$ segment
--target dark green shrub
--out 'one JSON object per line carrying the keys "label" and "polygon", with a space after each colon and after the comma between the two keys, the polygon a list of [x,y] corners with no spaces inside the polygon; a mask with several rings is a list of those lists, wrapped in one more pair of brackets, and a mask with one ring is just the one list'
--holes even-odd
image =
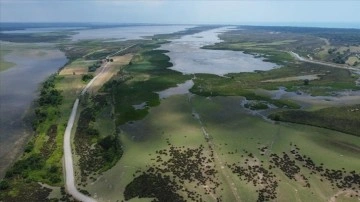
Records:
{"label": "dark green shrub", "polygon": [[5,190],[9,188],[9,183],[5,180],[1,180],[0,183],[0,190]]}

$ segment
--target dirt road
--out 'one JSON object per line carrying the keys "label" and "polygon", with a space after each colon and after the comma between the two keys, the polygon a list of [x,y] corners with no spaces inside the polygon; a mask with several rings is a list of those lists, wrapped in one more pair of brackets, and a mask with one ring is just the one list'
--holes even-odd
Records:
{"label": "dirt road", "polygon": [[[64,136],[64,148],[65,170],[65,177],[66,181],[65,185],[67,192],[73,196],[77,200],[85,202],[95,202],[95,199],[85,195],[78,191],[75,185],[74,169],[73,164],[73,160],[71,146],[71,133],[74,123],[78,108],[79,102],[79,98],[77,98],[73,106],[71,114],[69,119],[67,125]],[[81,95],[84,95],[92,86],[97,79],[103,77],[100,84],[99,82],[98,85],[103,84],[111,78],[108,74],[103,76],[104,72],[108,72],[109,68],[111,66],[111,62],[107,62],[102,65],[100,72],[86,85],[86,87],[82,90]],[[128,54],[124,56],[118,56],[120,57],[124,57],[121,64],[125,64],[129,62],[131,58]],[[115,53],[128,49],[126,48]]]}
{"label": "dirt road", "polygon": [[66,183],[65,185],[67,189],[67,192],[72,195],[75,199],[86,202],[95,202],[96,200],[85,195],[78,191],[76,187],[75,188],[74,170],[73,165],[73,161],[71,149],[71,133],[78,107],[79,101],[79,99],[76,99],[65,131],[64,138],[64,149],[65,165]]}
{"label": "dirt road", "polygon": [[324,65],[337,68],[346,69],[356,71],[360,71],[360,69],[358,69],[351,67],[347,65],[345,65],[333,63],[326,62],[317,60],[313,60],[307,59],[294,52],[290,51],[289,53],[296,59],[300,61],[316,64]]}

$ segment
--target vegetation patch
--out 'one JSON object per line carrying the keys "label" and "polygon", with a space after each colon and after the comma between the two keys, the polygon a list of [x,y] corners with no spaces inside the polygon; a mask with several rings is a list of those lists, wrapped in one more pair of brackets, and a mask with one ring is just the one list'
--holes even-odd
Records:
{"label": "vegetation patch", "polygon": [[128,53],[132,53],[137,52],[140,48],[134,44],[141,43],[141,40],[117,41],[112,41],[112,42],[100,40],[80,40],[80,41],[68,43],[63,43],[58,45],[59,49],[64,52],[67,57],[71,62],[77,59],[82,58],[86,60],[101,60],[107,58],[105,57],[127,47],[132,46],[119,54],[124,55]]}
{"label": "vegetation patch", "polygon": [[12,189],[12,191],[10,192],[5,192],[9,190],[1,190],[0,195],[0,200],[8,202],[30,201],[48,201],[48,199],[47,198],[51,191],[51,189],[44,187],[43,187],[39,184],[35,182],[28,182],[18,181],[11,186],[16,186],[16,189]]}
{"label": "vegetation patch", "polygon": [[[308,190],[311,186],[310,181],[314,176],[316,174],[321,176],[320,182],[325,183],[327,180],[331,185],[332,189],[338,188],[339,189],[344,189],[355,190],[360,188],[360,175],[355,171],[346,172],[344,169],[339,170],[326,168],[322,163],[318,165],[309,157],[300,153],[300,148],[295,144],[290,143],[291,148],[290,153],[284,152],[280,155],[273,153],[268,153],[268,146],[260,147],[258,148],[261,155],[269,154],[270,159],[268,165],[264,164],[264,161],[259,161],[257,157],[252,153],[245,150],[243,150],[245,155],[240,155],[245,158],[240,162],[227,165],[240,179],[248,184],[252,184],[257,190],[258,196],[257,201],[268,201],[277,199],[278,189],[280,181],[279,170],[289,179],[298,183]],[[304,169],[310,171],[309,175],[305,175]],[[355,193],[355,197],[360,197],[359,193]],[[235,154],[232,151],[231,154]]]}
{"label": "vegetation patch", "polygon": [[143,198],[156,198],[157,201],[177,201],[175,202],[185,201],[183,197],[176,193],[178,189],[178,186],[176,186],[176,182],[172,181],[169,176],[163,176],[160,174],[146,173],[137,177],[129,184],[127,186],[124,193],[125,200],[129,200],[136,197]]}
{"label": "vegetation patch", "polygon": [[[112,99],[114,103],[115,108],[116,124],[119,125],[144,118],[148,113],[148,109],[135,109],[133,105],[146,102],[149,107],[157,106],[160,102],[158,94],[156,92],[164,90],[171,87],[175,87],[178,83],[182,83],[191,78],[190,77],[169,69],[167,68],[173,65],[169,62],[170,58],[166,55],[165,56],[166,51],[160,50],[148,50],[148,45],[143,45],[144,50],[135,55],[128,65],[110,82],[104,85],[104,90],[112,95]],[[150,48],[159,47],[157,43]]]}
{"label": "vegetation patch", "polygon": [[95,77],[91,74],[86,74],[82,76],[82,81],[84,81],[86,83]]}
{"label": "vegetation patch", "polygon": [[81,179],[82,182],[86,182],[87,177],[91,174],[98,172],[102,172],[112,167],[121,157],[123,153],[122,147],[117,132],[116,134],[113,128],[113,134],[105,134],[101,135],[98,129],[94,128],[94,123],[96,122],[96,118],[101,110],[106,107],[108,103],[105,95],[97,95],[89,99],[87,96],[83,96],[81,103],[84,108],[81,112],[78,122],[75,137],[75,147],[76,153],[80,156],[79,163],[82,178]]}
{"label": "vegetation patch", "polygon": [[103,61],[99,60],[97,61],[93,64],[89,66],[88,67],[88,72],[94,72],[101,66],[102,62]]}
{"label": "vegetation patch", "polygon": [[61,121],[61,107],[63,103],[63,99],[62,92],[56,87],[59,79],[56,75],[51,75],[42,85],[39,97],[35,105],[33,121],[33,127],[36,134],[27,144],[24,149],[25,153],[20,158],[11,168],[7,170],[4,180],[7,182],[8,186],[1,196],[7,201],[26,201],[27,197],[31,201],[44,201],[47,196],[50,192],[49,190],[38,185],[37,182],[41,182],[56,186],[62,184],[62,165],[61,161],[62,155],[62,142],[63,128],[57,124]]}
{"label": "vegetation patch", "polygon": [[[360,87],[355,84],[359,76],[357,75],[353,75],[349,70],[330,67],[306,63],[293,63],[285,66],[267,71],[261,71],[246,73],[232,73],[223,77],[207,74],[196,74],[196,78],[193,80],[195,84],[193,88],[189,91],[193,93],[206,96],[244,96],[251,100],[258,99],[253,92],[253,89],[259,89],[276,90],[280,87],[284,87],[289,91],[297,92],[298,91],[304,92],[313,95],[332,95],[332,94],[342,90],[360,90]],[[319,79],[315,80],[307,80],[306,82],[302,80],[293,80],[289,81],[285,80],[281,80],[281,78],[288,77],[295,75],[308,75],[310,74],[315,74],[319,75]],[[279,82],[271,82],[271,80],[276,80]],[[273,102],[281,102],[281,100],[277,101],[270,101]],[[271,99],[268,98],[264,101],[271,100]]]}
{"label": "vegetation patch", "polygon": [[29,33],[19,34],[21,33],[14,34],[0,33],[0,36],[1,40],[6,41],[18,43],[31,43],[48,42],[46,43],[55,42],[59,42],[70,38],[70,33],[62,32],[52,32],[50,33],[44,33],[46,34],[40,33]]}
{"label": "vegetation patch", "polygon": [[261,95],[254,93],[252,89],[254,89],[256,85],[256,81],[258,76],[256,75],[261,73],[251,73],[249,74],[230,74],[233,75],[229,78],[226,78],[214,75],[197,74],[194,80],[194,86],[190,90],[192,93],[203,96],[244,96],[248,100],[256,100],[262,102],[267,102],[281,108],[300,108],[300,106],[293,102],[289,100],[285,100],[271,99],[270,97]]}
{"label": "vegetation patch", "polygon": [[[154,161],[154,165],[149,167],[145,172],[137,171],[137,173],[142,173],[126,186],[124,193],[125,199],[128,200],[135,197],[146,198],[153,197],[160,201],[187,201],[182,197],[185,196],[192,201],[203,200],[202,195],[195,191],[190,190],[202,187],[205,195],[216,195],[217,188],[220,184],[218,180],[214,162],[214,155],[211,151],[206,151],[203,145],[201,145],[197,148],[187,148],[175,147],[167,140],[170,149],[156,150],[157,156],[151,160]],[[216,200],[221,200],[221,198],[217,198]],[[210,152],[210,154],[205,153]]]}
{"label": "vegetation patch", "polygon": [[275,113],[270,115],[273,120],[289,122],[297,123],[315,126],[326,128],[339,131],[357,136],[360,136],[360,105],[352,105],[354,106],[338,107],[334,107],[322,109],[315,111],[310,112],[301,110],[292,110]]}
{"label": "vegetation patch", "polygon": [[[4,56],[9,53],[11,52],[11,50],[3,49],[5,48],[1,47],[0,52],[0,72],[3,71],[4,71],[16,65],[15,63],[9,62],[4,59]],[[1,46],[3,46],[2,44]]]}

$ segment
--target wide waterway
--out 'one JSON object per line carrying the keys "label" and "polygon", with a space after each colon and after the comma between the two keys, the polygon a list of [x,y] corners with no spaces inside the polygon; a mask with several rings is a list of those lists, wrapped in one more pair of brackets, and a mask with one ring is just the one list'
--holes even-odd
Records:
{"label": "wide waterway", "polygon": [[78,33],[72,36],[72,40],[75,41],[79,40],[102,39],[127,40],[131,40],[140,39],[158,34],[167,34],[176,32],[184,30],[188,28],[194,27],[195,26],[176,25],[162,26],[126,26],[109,28],[93,29],[89,29],[77,30]]}
{"label": "wide waterway", "polygon": [[250,72],[257,70],[269,70],[277,66],[276,64],[263,61],[263,58],[258,58],[240,51],[222,50],[216,50],[202,49],[201,47],[208,45],[212,45],[223,41],[217,36],[223,32],[227,31],[232,27],[222,27],[220,28],[214,29],[191,35],[186,35],[178,39],[172,40],[171,43],[163,44],[159,49],[167,50],[171,52],[165,53],[170,57],[171,61],[174,65],[171,69],[187,74],[202,73],[214,74],[222,76],[229,73]]}
{"label": "wide waterway", "polygon": [[23,118],[27,109],[29,108],[32,102],[36,97],[39,86],[48,76],[54,73],[67,62],[67,58],[65,57],[64,53],[48,45],[41,44],[32,44],[33,48],[28,48],[29,44],[21,48],[19,44],[7,43],[1,42],[3,47],[3,45],[10,46],[14,46],[14,51],[2,57],[6,60],[16,64],[15,66],[7,70],[0,72],[0,149],[0,177],[3,177],[6,168],[14,159],[18,153],[28,135],[27,127],[24,125]]}

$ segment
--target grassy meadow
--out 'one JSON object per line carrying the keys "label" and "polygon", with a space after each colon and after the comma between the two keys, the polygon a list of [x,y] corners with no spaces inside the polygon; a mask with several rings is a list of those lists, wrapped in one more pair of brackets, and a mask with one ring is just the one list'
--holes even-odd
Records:
{"label": "grassy meadow", "polygon": [[[257,200],[257,187],[242,180],[226,166],[236,163],[244,164],[250,152],[254,157],[251,162],[255,165],[260,163],[267,168],[271,163],[270,153],[281,155],[285,152],[291,156],[291,151],[295,146],[299,148],[301,154],[309,157],[318,165],[322,164],[329,169],[345,169],[347,173],[360,168],[360,163],[356,160],[360,145],[355,136],[324,129],[294,124],[279,124],[270,122],[250,114],[238,104],[244,99],[240,97],[213,97],[209,99],[197,96],[190,98],[186,96],[174,96],[161,101],[160,105],[151,109],[149,115],[142,120],[122,125],[121,130],[121,140],[124,150],[124,154],[120,161],[114,167],[107,171],[94,182],[88,184],[86,188],[93,195],[97,194],[99,201],[116,200],[123,200],[123,193],[129,183],[151,167],[161,167],[161,163],[154,161],[160,157],[159,150],[168,150],[171,146],[184,150],[191,148],[196,148],[203,145],[207,151],[203,153],[207,158],[212,151],[216,153],[217,157],[213,166],[217,172],[214,178],[220,184],[216,189],[216,194],[202,196],[202,200],[213,201],[218,197],[225,201],[236,201],[238,195],[241,201],[252,201]],[[282,201],[290,199],[306,201],[312,200],[319,201],[326,201],[340,189],[332,189],[329,182],[325,180],[319,181],[322,177],[318,174],[310,174],[311,170],[303,167],[298,174],[305,175],[312,189],[305,187],[303,182],[290,179],[278,168],[273,168],[272,171],[279,182],[277,200]],[[204,193],[204,187],[194,185],[186,182],[183,186],[187,189],[200,193]],[[211,137],[211,141],[206,140],[202,128],[204,128]],[[258,149],[263,147],[268,147],[265,154]],[[152,201],[134,198],[130,201]],[[166,174],[176,179],[175,174],[170,172]],[[331,142],[341,142],[341,144],[328,144]],[[180,191],[188,201],[187,194]],[[198,114],[202,123],[193,114]],[[208,187],[214,186],[209,181]],[[235,188],[236,192],[230,191]]]}

